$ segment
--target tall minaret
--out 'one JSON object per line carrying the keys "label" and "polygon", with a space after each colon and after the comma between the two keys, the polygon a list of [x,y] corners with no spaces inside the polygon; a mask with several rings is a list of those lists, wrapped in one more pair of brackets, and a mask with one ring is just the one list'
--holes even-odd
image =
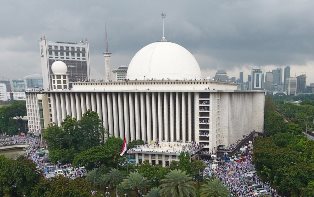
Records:
{"label": "tall minaret", "polygon": [[166,16],[166,14],[164,13],[161,14],[162,20],[162,37],[161,41],[164,42],[166,42],[167,41],[165,37],[165,21],[164,23]]}
{"label": "tall minaret", "polygon": [[105,31],[106,47],[106,51],[104,53],[105,69],[105,81],[111,81],[112,79],[112,68],[110,58],[111,60],[111,53],[109,51],[108,41],[107,32],[106,25],[105,27]]}

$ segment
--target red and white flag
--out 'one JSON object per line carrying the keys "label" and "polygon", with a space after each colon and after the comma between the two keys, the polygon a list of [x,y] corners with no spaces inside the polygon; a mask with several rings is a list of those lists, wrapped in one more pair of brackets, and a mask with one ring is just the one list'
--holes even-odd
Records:
{"label": "red and white flag", "polygon": [[122,157],[127,150],[127,146],[126,139],[124,136],[124,139],[121,150],[120,155],[120,157],[121,155]]}

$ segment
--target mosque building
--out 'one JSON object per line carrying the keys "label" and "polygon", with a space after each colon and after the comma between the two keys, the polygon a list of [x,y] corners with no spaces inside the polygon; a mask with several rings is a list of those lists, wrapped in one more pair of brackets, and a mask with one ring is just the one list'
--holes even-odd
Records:
{"label": "mosque building", "polygon": [[[89,110],[97,112],[105,128],[111,136],[126,138],[127,142],[140,139],[147,143],[155,142],[184,143],[195,143],[211,152],[217,150],[218,146],[223,145],[228,146],[253,131],[263,131],[265,93],[259,90],[249,91],[239,91],[236,84],[219,81],[215,81],[201,78],[201,71],[198,63],[193,55],[185,48],[175,43],[166,41],[164,34],[161,41],[149,44],[138,51],[132,59],[128,67],[125,80],[117,81],[106,80],[102,81],[96,81],[74,82],[69,86],[68,66],[63,61],[55,61],[52,65],[52,88],[39,91],[30,91],[26,92],[27,106],[33,106],[38,108],[38,102],[43,113],[31,114],[40,117],[43,121],[42,127],[47,127],[51,122],[60,125],[67,115],[80,120],[83,114]],[[105,65],[110,64],[110,55],[105,55]],[[28,114],[36,110],[29,107],[27,110]],[[105,79],[109,76],[106,70]],[[107,49],[106,54],[110,54]]]}

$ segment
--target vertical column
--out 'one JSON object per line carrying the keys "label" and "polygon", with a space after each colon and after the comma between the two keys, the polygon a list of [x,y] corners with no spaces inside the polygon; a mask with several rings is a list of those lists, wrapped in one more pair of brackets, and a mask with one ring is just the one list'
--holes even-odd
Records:
{"label": "vertical column", "polygon": [[90,93],[85,93],[86,99],[86,111],[91,110],[91,106],[90,97]]}
{"label": "vertical column", "polygon": [[147,119],[147,126],[146,124],[147,128],[146,130],[147,134],[147,140],[148,144],[152,139],[151,132],[151,108],[150,97],[150,93],[147,92],[146,95],[146,107],[147,117],[146,115]]}
{"label": "vertical column", "polygon": [[174,136],[174,131],[175,133],[174,128],[175,121],[174,118],[174,101],[173,103],[174,99],[173,92],[170,92],[170,141],[173,142],[175,141]]}
{"label": "vertical column", "polygon": [[118,93],[112,93],[112,97],[113,105],[112,103],[113,111],[113,115],[114,131],[114,135],[115,137],[119,137],[119,126],[118,122],[119,124],[118,116],[117,101],[117,96],[116,94]]}
{"label": "vertical column", "polygon": [[139,139],[141,139],[140,134],[140,111],[139,106],[140,108],[139,103],[139,93],[136,92],[135,95],[135,120],[136,118],[135,125],[136,133],[136,137],[137,141]]}
{"label": "vertical column", "polygon": [[101,94],[101,99],[102,105],[101,103],[102,109],[103,124],[105,131],[106,132],[109,134],[108,118],[108,114],[107,101],[106,97],[108,94],[103,93],[99,93]]}
{"label": "vertical column", "polygon": [[128,143],[130,141],[130,137],[129,132],[130,134],[129,119],[129,113],[128,106],[129,106],[128,102],[128,98],[127,93],[124,92],[123,95],[123,100],[124,114],[123,112],[124,116],[124,120],[125,130],[124,129],[126,139]]}
{"label": "vertical column", "polygon": [[112,98],[112,93],[107,93],[107,101],[108,117],[108,131],[110,135],[113,135],[114,131],[113,124],[113,115],[112,111],[113,107],[112,108],[112,103],[111,96]]}
{"label": "vertical column", "polygon": [[101,101],[100,94],[102,93],[95,93],[96,95],[96,110],[100,120],[102,120],[101,105]]}
{"label": "vertical column", "polygon": [[72,116],[71,115],[72,113],[71,112],[70,103],[71,105],[70,98],[70,94],[72,94],[67,92],[65,93],[66,107],[66,115]]}
{"label": "vertical column", "polygon": [[180,116],[181,114],[180,113],[181,109],[180,111],[180,105],[179,92],[176,92],[176,110],[175,108],[176,112],[176,121],[175,119],[176,125],[176,141],[180,141]]}
{"label": "vertical column", "polygon": [[130,116],[130,127],[131,141],[135,140],[135,130],[134,115],[134,109],[133,94],[135,93],[129,93],[129,100]]}
{"label": "vertical column", "polygon": [[182,92],[182,100],[181,98],[182,104],[182,113],[181,111],[182,117],[182,128],[181,126],[182,130],[181,129],[182,136],[182,140],[185,144],[186,140],[186,136],[187,132],[186,131],[186,103],[185,94],[186,93]]}
{"label": "vertical column", "polygon": [[75,93],[75,97],[76,109],[77,120],[80,120],[82,115],[82,110],[81,112],[82,107],[81,109],[80,104],[81,103],[80,98],[81,98],[79,93]]}
{"label": "vertical column", "polygon": [[95,99],[96,92],[92,92],[91,95],[91,107],[92,111],[96,112],[96,108]]}
{"label": "vertical column", "polygon": [[65,103],[64,94],[62,93],[59,94],[61,102],[60,104],[61,108],[61,114],[62,122],[66,117],[66,110]]}
{"label": "vertical column", "polygon": [[56,107],[57,111],[56,109],[57,114],[56,112],[57,116],[57,123],[60,127],[62,120],[62,115],[61,108],[60,99],[60,95],[57,93],[55,94],[56,98]]}
{"label": "vertical column", "polygon": [[153,140],[156,141],[157,139],[157,117],[156,102],[156,93],[152,93],[152,111],[153,127]]}
{"label": "vertical column", "polygon": [[54,123],[56,123],[57,120],[56,115],[56,102],[54,94],[50,94],[51,106],[52,121]]}
{"label": "vertical column", "polygon": [[86,111],[86,105],[84,93],[80,93],[81,106],[82,114],[83,115]]}
{"label": "vertical column", "polygon": [[123,112],[123,104],[122,99],[123,93],[121,92],[116,93],[118,94],[118,103],[119,119],[119,130],[120,136],[121,138],[125,137],[124,121]]}
{"label": "vertical column", "polygon": [[189,92],[188,95],[188,141],[191,142],[192,140],[192,105],[191,92]]}
{"label": "vertical column", "polygon": [[146,133],[146,123],[145,118],[146,120],[145,105],[145,98],[144,100],[145,93],[142,92],[140,95],[140,99],[141,111],[141,126],[142,140],[145,142],[147,142]]}
{"label": "vertical column", "polygon": [[75,104],[74,93],[70,93],[71,107],[71,114],[73,118],[76,118],[76,114],[77,114],[75,106],[76,102]]}
{"label": "vertical column", "polygon": [[165,92],[164,95],[164,138],[167,143],[169,140],[169,123],[168,119],[169,121],[168,105],[169,101],[168,103],[168,93]]}
{"label": "vertical column", "polygon": [[161,142],[163,139],[163,127],[162,123],[163,125],[162,109],[162,103],[161,92],[158,92],[158,133],[159,141]]}

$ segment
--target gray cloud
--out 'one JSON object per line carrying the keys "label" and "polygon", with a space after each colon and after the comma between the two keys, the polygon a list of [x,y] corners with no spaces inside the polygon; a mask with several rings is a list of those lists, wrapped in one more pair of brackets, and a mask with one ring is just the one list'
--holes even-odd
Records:
{"label": "gray cloud", "polygon": [[103,72],[102,53],[105,47],[104,42],[105,23],[107,25],[111,51],[113,52],[113,60],[114,65],[128,64],[133,55],[142,47],[151,42],[159,40],[161,36],[161,22],[160,13],[163,11],[167,13],[166,26],[166,35],[167,39],[182,45],[194,54],[203,69],[212,69],[221,68],[237,70],[244,65],[312,65],[308,62],[314,62],[314,14],[313,10],[314,2],[309,0],[227,0],[195,1],[179,0],[169,1],[165,0],[157,1],[134,0],[130,1],[119,0],[115,1],[94,0],[90,1],[66,0],[68,1],[56,0],[52,1],[46,0],[17,0],[2,2],[0,9],[0,23],[1,27],[0,36],[0,77],[5,76],[11,78],[24,76],[32,73],[40,73],[39,50],[38,40],[44,33],[49,40],[62,41],[77,41],[87,38],[90,43],[92,65],[95,72]]}

